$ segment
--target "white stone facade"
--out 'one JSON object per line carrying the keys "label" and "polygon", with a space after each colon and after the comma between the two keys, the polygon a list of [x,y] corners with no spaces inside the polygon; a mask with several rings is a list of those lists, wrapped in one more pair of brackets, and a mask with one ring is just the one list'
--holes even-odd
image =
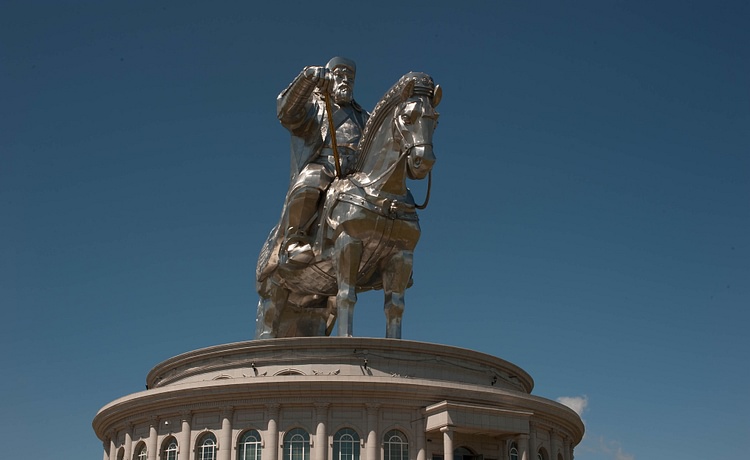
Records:
{"label": "white stone facade", "polygon": [[573,460],[573,449],[583,437],[584,427],[576,412],[556,402],[532,395],[533,379],[519,367],[498,358],[462,348],[402,340],[362,338],[316,337],[249,341],[206,348],[179,355],[156,366],[147,376],[148,389],[116,400],[102,408],[92,421],[95,432],[104,444],[104,460],[426,460],[430,459],[465,460]]}

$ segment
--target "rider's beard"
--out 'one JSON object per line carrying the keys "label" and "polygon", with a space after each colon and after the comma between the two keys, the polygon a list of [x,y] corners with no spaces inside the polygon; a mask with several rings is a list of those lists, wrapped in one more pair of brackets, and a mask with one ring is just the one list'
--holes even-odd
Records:
{"label": "rider's beard", "polygon": [[353,92],[351,87],[347,85],[342,84],[335,88],[333,92],[333,97],[334,101],[338,104],[347,104],[351,102],[353,97]]}

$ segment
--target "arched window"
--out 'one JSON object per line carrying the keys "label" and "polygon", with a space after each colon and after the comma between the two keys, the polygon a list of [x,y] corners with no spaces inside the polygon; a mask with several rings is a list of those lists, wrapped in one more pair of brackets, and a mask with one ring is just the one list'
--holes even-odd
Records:
{"label": "arched window", "polygon": [[301,375],[305,375],[304,373],[299,370],[295,369],[290,369],[289,367],[288,369],[284,369],[274,374],[274,376],[284,376]]}
{"label": "arched window", "polygon": [[453,456],[453,460],[474,460],[476,456],[471,450],[463,446],[454,449]]}
{"label": "arched window", "polygon": [[384,460],[408,460],[408,444],[407,439],[401,431],[397,430],[391,430],[386,433],[383,439],[384,451]]}
{"label": "arched window", "polygon": [[147,448],[145,443],[141,442],[136,447],[134,455],[134,460],[147,460],[148,458]]}
{"label": "arched window", "polygon": [[176,439],[173,437],[168,437],[162,444],[162,451],[161,460],[177,460],[177,455],[178,447]]}
{"label": "arched window", "polygon": [[238,447],[238,460],[261,460],[261,439],[259,433],[255,430],[251,430],[246,432],[241,436]]}
{"label": "arched window", "polygon": [[333,460],[360,460],[360,438],[357,432],[349,428],[343,428],[334,435],[333,446]]}
{"label": "arched window", "polygon": [[197,460],[216,460],[216,451],[217,445],[216,438],[213,434],[209,432],[202,436],[199,440],[197,446]]}
{"label": "arched window", "polygon": [[509,451],[509,456],[510,460],[519,460],[518,449],[516,443],[511,443]]}
{"label": "arched window", "polygon": [[309,460],[310,449],[309,434],[304,430],[300,428],[296,428],[287,432],[284,437],[283,450],[284,448],[284,460]]}
{"label": "arched window", "polygon": [[540,448],[537,453],[537,460],[548,460],[548,456],[546,451],[544,448]]}
{"label": "arched window", "polygon": [[117,460],[124,460],[124,447],[120,447],[118,450],[117,455]]}

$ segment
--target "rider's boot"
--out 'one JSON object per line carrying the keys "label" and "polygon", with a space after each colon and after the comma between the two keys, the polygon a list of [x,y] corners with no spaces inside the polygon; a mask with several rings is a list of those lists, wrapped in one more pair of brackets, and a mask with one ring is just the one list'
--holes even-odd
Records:
{"label": "rider's boot", "polygon": [[306,265],[315,257],[311,246],[310,239],[306,234],[306,233],[294,228],[290,227],[287,232],[283,245],[283,251],[285,254],[286,261],[295,264]]}
{"label": "rider's boot", "polygon": [[308,187],[304,187],[293,193],[289,200],[288,207],[288,224],[282,248],[288,262],[305,265],[309,263],[314,257],[311,235],[306,230],[311,224],[317,211],[318,203],[320,196],[320,191],[316,188]]}

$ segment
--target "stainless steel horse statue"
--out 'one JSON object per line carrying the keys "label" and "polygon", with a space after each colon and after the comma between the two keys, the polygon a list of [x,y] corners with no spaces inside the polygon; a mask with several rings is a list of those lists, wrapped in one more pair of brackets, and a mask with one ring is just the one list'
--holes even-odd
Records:
{"label": "stainless steel horse statue", "polygon": [[261,339],[278,337],[330,335],[337,320],[339,336],[352,336],[353,314],[358,292],[382,288],[385,298],[386,338],[400,338],[405,292],[411,281],[413,253],[420,236],[420,229],[415,202],[406,185],[406,179],[422,179],[427,177],[435,161],[432,145],[432,136],[437,123],[438,113],[434,110],[441,98],[441,90],[426,73],[411,72],[399,79],[375,107],[366,125],[358,147],[359,159],[355,173],[335,180],[328,190],[319,213],[313,260],[303,265],[286,261],[277,236],[278,226],[272,231],[261,252],[256,272],[257,288],[260,296],[256,322],[256,338]]}

